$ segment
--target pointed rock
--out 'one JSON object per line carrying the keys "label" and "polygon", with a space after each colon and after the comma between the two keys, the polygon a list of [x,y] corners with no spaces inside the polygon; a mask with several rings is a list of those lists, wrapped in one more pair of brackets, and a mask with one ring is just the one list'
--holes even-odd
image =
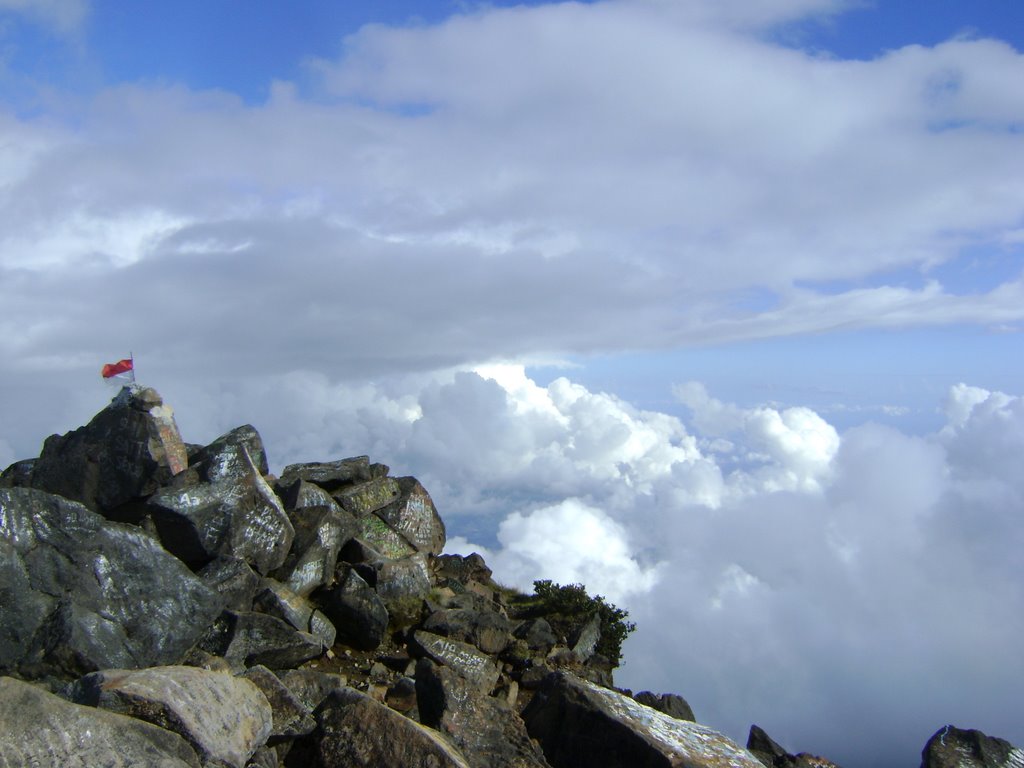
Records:
{"label": "pointed rock", "polygon": [[990,737],[978,730],[967,730],[948,725],[935,733],[927,743],[923,751],[921,768],[1024,768],[1024,750],[1016,747],[1003,739]]}
{"label": "pointed rock", "polygon": [[400,535],[419,553],[438,555],[443,551],[446,541],[445,527],[426,489],[414,477],[403,477],[396,481],[400,497],[375,513]]}

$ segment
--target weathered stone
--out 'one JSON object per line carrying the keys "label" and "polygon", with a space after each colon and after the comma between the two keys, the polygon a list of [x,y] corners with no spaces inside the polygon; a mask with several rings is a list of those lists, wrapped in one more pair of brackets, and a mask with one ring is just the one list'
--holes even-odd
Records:
{"label": "weathered stone", "polygon": [[331,495],[320,486],[297,477],[293,477],[287,484],[280,480],[274,485],[274,489],[288,512],[305,507],[328,507],[339,508]]}
{"label": "weathered stone", "polygon": [[490,693],[497,682],[500,674],[498,668],[489,656],[471,645],[418,629],[413,635],[415,647],[435,662],[451,668],[474,685],[476,689],[484,693]]}
{"label": "weathered stone", "polygon": [[242,450],[237,463],[233,460],[218,467],[218,472],[231,468],[231,475],[218,475],[213,482],[198,481],[181,487],[167,488],[149,498],[147,505],[166,549],[194,568],[200,568],[218,555],[232,555],[243,558],[259,572],[265,574],[282,564],[289,551],[294,534],[293,527],[279,500],[260,473],[246,450]]}
{"label": "weathered stone", "polygon": [[331,693],[317,712],[318,730],[296,743],[288,759],[295,764],[317,768],[470,768],[464,758],[435,732],[392,710],[368,696],[350,688]]}
{"label": "weathered stone", "polygon": [[360,518],[381,509],[399,498],[400,488],[397,480],[389,477],[380,477],[371,480],[342,488],[332,493],[333,497],[342,508],[356,517]]}
{"label": "weathered stone", "polygon": [[290,738],[310,733],[316,726],[311,709],[306,707],[286,685],[265,666],[258,665],[250,668],[240,675],[258,687],[270,705],[273,715],[270,737]]}
{"label": "weathered stone", "polygon": [[482,556],[477,553],[473,553],[467,556],[455,555],[441,555],[435,559],[435,572],[439,577],[455,579],[463,584],[473,580],[483,583],[487,583],[491,580],[492,572],[485,562]]}
{"label": "weathered stone", "polygon": [[200,762],[192,748],[177,734],[136,719],[68,702],[33,685],[2,676],[0,686],[0,766],[59,766],[63,768],[130,768],[134,766],[152,766],[156,768],[199,768]]}
{"label": "weathered stone", "polygon": [[62,436],[54,435],[46,439],[40,456],[33,466],[31,482],[32,487],[79,501],[92,510],[120,518],[117,509],[152,493],[163,483],[187,466],[187,455],[171,410],[154,390],[133,385],[122,389],[109,405],[95,416],[87,425]]}
{"label": "weathered stone", "polygon": [[221,611],[222,599],[159,545],[155,539],[135,526],[111,522],[81,505],[31,488],[0,489],[0,551],[3,574],[0,589],[4,609],[0,614],[0,671],[19,670],[27,675],[32,669],[73,676],[105,667],[129,668],[177,662],[200,637]]}
{"label": "weathered stone", "polygon": [[[692,709],[684,698],[676,694],[665,694],[657,695],[649,691],[643,691],[635,694],[634,699],[640,703],[657,710],[677,719],[696,722]],[[753,751],[750,746],[748,738],[747,750]],[[751,735],[753,735],[753,730],[757,726],[752,726]]]}
{"label": "weathered stone", "polygon": [[373,650],[381,644],[386,633],[389,621],[389,615],[383,601],[362,577],[351,566],[342,566],[337,570],[334,585],[318,593],[317,600],[323,611],[337,629],[336,641],[360,650]]}
{"label": "weathered stone", "polygon": [[601,636],[601,620],[599,615],[595,613],[591,618],[576,631],[570,639],[570,646],[574,654],[582,661],[586,661],[594,654]]}
{"label": "weathered stone", "polygon": [[31,487],[32,471],[37,459],[26,459],[15,462],[6,468],[0,475],[0,488],[23,487]]}
{"label": "weathered stone", "polygon": [[235,667],[246,667],[261,664],[273,669],[285,669],[295,667],[322,654],[323,648],[321,639],[310,634],[296,630],[283,620],[260,613],[225,611],[214,630],[203,639],[203,650],[226,658]]}
{"label": "weathered stone", "polygon": [[446,540],[445,527],[427,490],[414,477],[404,477],[397,480],[400,496],[392,503],[376,512],[375,514],[386,522],[420,553],[438,555],[443,551]]}
{"label": "weathered stone", "polygon": [[359,529],[355,519],[348,513],[342,510],[327,496],[328,504],[295,507],[289,514],[295,534],[289,554],[275,576],[299,595],[308,596],[317,588],[331,581],[341,547],[355,536]]}
{"label": "weathered stone", "polygon": [[1003,739],[991,737],[977,730],[960,729],[948,724],[935,733],[928,741],[923,751],[921,768],[1024,768],[1024,750],[1016,747]]}
{"label": "weathered stone", "polygon": [[557,639],[551,626],[543,617],[526,620],[517,626],[514,631],[514,636],[525,641],[530,649],[545,652],[549,651],[556,645]]}
{"label": "weathered stone", "polygon": [[319,462],[288,465],[283,471],[279,485],[283,487],[290,485],[296,480],[301,479],[319,486],[329,491],[357,483],[364,482],[388,475],[389,468],[382,464],[370,464],[368,456],[359,456],[331,462]]}
{"label": "weathered stone", "polygon": [[380,553],[375,559],[372,554],[364,559],[370,560],[377,559],[400,559],[415,554],[415,548],[380,518],[373,513],[357,519],[359,530],[356,540],[363,542],[374,553]]}
{"label": "weathered stone", "polygon": [[303,705],[311,711],[315,710],[331,692],[346,687],[348,681],[344,676],[334,673],[329,673],[313,669],[304,668],[285,671],[281,677],[282,681]]}
{"label": "weathered stone", "polygon": [[540,751],[530,738],[520,718],[506,703],[483,693],[472,683],[450,668],[436,665],[428,659],[420,659],[416,667],[416,685],[418,708],[421,722],[440,731],[456,745],[471,764],[491,768],[548,768],[548,764]]}
{"label": "weathered stone", "polygon": [[583,765],[600,765],[604,768],[630,768],[641,765],[653,768],[683,766],[690,768],[762,768],[761,763],[751,754],[718,732],[701,725],[676,719],[638,703],[627,696],[564,673],[553,673],[521,713],[529,734],[539,741],[546,757],[554,768]]}
{"label": "weathered stone", "polygon": [[261,477],[267,475],[269,471],[267,458],[261,436],[252,425],[242,425],[219,437],[190,457],[190,465],[198,469],[202,478],[209,482],[236,477],[247,472],[246,454]]}
{"label": "weathered stone", "polygon": [[417,706],[416,685],[416,680],[410,677],[402,676],[386,690],[385,703],[393,709],[406,714],[410,713]]}
{"label": "weathered stone", "polygon": [[259,688],[248,680],[194,667],[164,666],[132,671],[106,670],[90,674],[78,681],[71,690],[74,701],[147,721],[178,734],[186,739],[201,758],[241,768],[271,733],[272,709]]}
{"label": "weathered stone", "polygon": [[420,553],[397,560],[386,560],[376,569],[376,591],[390,611],[395,604],[413,599],[420,600],[428,594],[431,588],[425,556]]}
{"label": "weathered stone", "polygon": [[256,592],[260,585],[261,579],[242,558],[231,556],[218,556],[200,570],[197,574],[205,583],[219,593],[224,600],[226,608],[236,611],[251,611]]}
{"label": "weathered stone", "polygon": [[505,650],[511,638],[510,623],[508,619],[495,611],[482,611],[462,609],[439,610],[431,614],[423,625],[423,629],[438,634],[472,644],[485,653],[498,654]]}
{"label": "weathered stone", "polygon": [[254,599],[254,609],[286,621],[294,628],[320,638],[324,649],[331,648],[335,644],[336,630],[332,623],[307,599],[291,591],[288,587],[270,578],[263,580],[263,588]]}
{"label": "weathered stone", "polygon": [[[789,753],[769,736],[763,729],[756,725],[752,725],[749,732],[746,747],[759,761],[769,768],[774,768],[777,760],[782,765],[789,757]],[[649,706],[653,706],[641,698],[647,692],[643,692],[635,697],[638,701]]]}

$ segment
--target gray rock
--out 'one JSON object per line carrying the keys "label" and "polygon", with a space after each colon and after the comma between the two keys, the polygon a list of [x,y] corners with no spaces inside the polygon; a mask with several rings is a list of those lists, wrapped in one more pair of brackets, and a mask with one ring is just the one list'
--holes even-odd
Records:
{"label": "gray rock", "polygon": [[483,693],[473,684],[450,668],[436,665],[428,659],[420,659],[416,666],[416,686],[418,709],[421,722],[441,732],[457,746],[471,764],[491,768],[548,768],[548,764],[539,749],[531,740],[521,720],[508,704]]}
{"label": "gray rock", "polygon": [[357,519],[358,529],[358,534],[354,541],[358,542],[371,553],[363,558],[367,560],[385,560],[390,559],[397,560],[407,557],[416,553],[416,549],[401,535],[375,514],[369,514]]}
{"label": "gray rock", "polygon": [[464,584],[470,581],[475,581],[486,584],[491,580],[492,572],[485,562],[482,556],[477,553],[473,553],[467,556],[455,555],[441,555],[435,559],[435,571],[439,577],[452,578]]}
{"label": "gray rock", "polygon": [[1024,768],[1024,751],[1002,739],[991,737],[977,730],[960,729],[951,725],[947,725],[935,733],[928,741],[922,753],[921,768]]}
{"label": "gray rock", "polygon": [[575,632],[570,640],[570,646],[575,655],[582,661],[588,660],[595,652],[601,636],[601,620],[599,615],[595,613],[592,617]]}
{"label": "gray rock", "polygon": [[499,678],[499,670],[491,658],[471,645],[418,629],[413,635],[414,645],[421,653],[435,662],[451,668],[471,683],[478,690],[486,694],[493,689]]}
{"label": "gray rock", "polygon": [[481,611],[465,609],[450,609],[437,611],[431,614],[423,625],[424,630],[472,644],[485,653],[498,654],[505,650],[512,638],[509,619],[494,611]]}
{"label": "gray rock", "polygon": [[262,476],[267,475],[269,470],[266,454],[261,436],[253,426],[245,425],[236,428],[221,436],[194,454],[190,458],[190,467],[196,468],[204,480],[214,482],[218,480],[234,478],[247,471],[247,455],[257,472]]}
{"label": "gray rock", "polygon": [[241,676],[253,683],[259,688],[270,705],[273,715],[270,736],[280,738],[292,738],[310,733],[317,725],[312,716],[312,708],[307,707],[284,683],[265,666],[257,665],[245,671]]}
{"label": "gray rock", "polygon": [[323,648],[321,639],[310,634],[296,630],[283,620],[257,612],[237,612],[225,611],[215,627],[202,642],[203,650],[224,657],[235,669],[261,664],[275,670],[293,668],[322,654]]}
{"label": "gray rock", "polygon": [[552,649],[557,643],[557,639],[551,626],[546,619],[539,617],[538,618],[525,620],[514,629],[514,636],[526,642],[528,648],[546,653]]}
{"label": "gray rock", "polygon": [[153,519],[165,548],[194,568],[200,568],[219,555],[241,557],[263,575],[283,564],[295,535],[292,525],[279,500],[258,470],[247,450],[243,450],[222,465],[218,465],[215,479],[209,482],[199,479],[160,491],[148,499],[147,508]]}
{"label": "gray rock", "polygon": [[218,556],[199,571],[197,575],[209,586],[219,593],[224,600],[226,608],[236,611],[250,611],[257,591],[260,586],[261,578],[242,558],[231,556]]}
{"label": "gray rock", "polygon": [[446,542],[446,534],[445,527],[430,496],[424,487],[414,477],[403,477],[396,480],[400,495],[397,500],[378,510],[375,514],[383,520],[418,552],[426,554],[438,555],[442,552]]}
{"label": "gray rock", "polygon": [[[326,503],[315,506],[297,506],[288,513],[295,533],[289,554],[275,576],[299,595],[308,596],[316,589],[331,581],[341,548],[358,533],[358,526],[354,518],[348,513],[341,510],[325,492],[321,491],[326,497]],[[301,485],[308,485],[300,480]]]}
{"label": "gray rock", "polygon": [[[694,714],[687,701],[682,697],[676,694],[665,694],[657,695],[649,691],[643,691],[634,695],[634,699],[640,703],[655,709],[677,719],[696,722]],[[752,726],[751,733],[752,738],[757,726]],[[747,749],[753,751],[748,738]],[[764,732],[757,729],[759,731],[767,737]]]}
{"label": "gray rock", "polygon": [[397,500],[400,495],[400,487],[397,480],[389,477],[379,477],[358,484],[346,486],[331,493],[333,497],[342,508],[357,518],[361,518],[386,506]]}
{"label": "gray rock", "polygon": [[331,587],[318,593],[317,600],[323,611],[337,629],[336,641],[360,650],[373,650],[381,644],[387,631],[389,620],[389,615],[383,601],[362,577],[351,566],[343,566],[338,569],[335,582]]}
{"label": "gray rock", "polygon": [[346,687],[347,681],[344,676],[334,673],[329,673],[314,669],[303,668],[290,670],[283,673],[281,680],[303,705],[311,711],[316,710],[331,692]]}
{"label": "gray rock", "polygon": [[163,483],[187,467],[187,454],[171,410],[154,390],[133,385],[122,389],[109,405],[95,416],[87,425],[62,436],[54,435],[45,440],[41,455],[32,468],[31,486],[38,489],[57,494],[82,503],[90,509],[111,516],[134,520],[135,512],[119,513],[119,508],[154,492]]}
{"label": "gray rock", "polygon": [[318,730],[296,743],[288,761],[311,768],[470,768],[463,756],[435,732],[407,718],[368,696],[350,688],[345,688],[330,694],[317,712]]}
{"label": "gray rock", "polygon": [[332,491],[342,487],[386,476],[390,468],[382,464],[370,464],[368,456],[359,456],[331,462],[323,462],[296,464],[286,466],[279,482],[280,487],[286,487],[300,479],[317,485],[328,491]]}
{"label": "gray rock", "polygon": [[135,526],[111,522],[81,505],[31,488],[0,489],[0,549],[3,577],[0,588],[4,609],[0,614],[0,671],[42,672],[75,676],[101,668],[129,668],[177,663],[204,633],[221,611],[223,599],[162,548],[156,540]]}
{"label": "gray rock", "polygon": [[261,690],[249,680],[194,667],[166,666],[132,671],[106,670],[87,675],[72,687],[74,701],[147,721],[178,734],[188,741],[202,759],[238,768],[242,768],[258,747],[262,746],[271,732],[272,710]]}
{"label": "gray rock", "polygon": [[638,703],[627,696],[564,673],[553,673],[523,711],[522,716],[530,736],[538,740],[548,761],[556,768],[584,765],[600,765],[604,768],[630,768],[641,765],[653,768],[685,765],[689,768],[764,768],[755,757],[720,733],[699,724],[676,719]]}
{"label": "gray rock", "polygon": [[0,475],[0,488],[23,487],[30,487],[32,472],[37,459],[26,459],[15,462],[6,468]]}
{"label": "gray rock", "polygon": [[412,600],[422,600],[430,591],[431,585],[425,556],[419,553],[396,560],[385,560],[377,567],[375,589],[390,611],[396,603]]}
{"label": "gray rock", "polygon": [[336,630],[332,622],[307,599],[291,591],[287,586],[269,578],[263,580],[263,587],[254,600],[254,609],[258,611],[287,621],[292,627],[320,638],[324,650],[333,647],[336,637]]}
{"label": "gray rock", "polygon": [[60,766],[64,768],[127,768],[135,766],[151,766],[155,768],[200,768],[200,762],[192,748],[179,735],[136,719],[68,702],[33,685],[2,676],[0,685],[0,766]]}

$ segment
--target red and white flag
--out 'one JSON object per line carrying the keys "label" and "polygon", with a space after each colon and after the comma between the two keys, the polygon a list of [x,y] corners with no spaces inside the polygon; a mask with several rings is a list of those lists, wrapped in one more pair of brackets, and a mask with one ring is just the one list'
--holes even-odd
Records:
{"label": "red and white flag", "polygon": [[102,367],[101,374],[103,378],[107,379],[117,375],[133,371],[133,359],[122,359],[115,363],[106,364]]}

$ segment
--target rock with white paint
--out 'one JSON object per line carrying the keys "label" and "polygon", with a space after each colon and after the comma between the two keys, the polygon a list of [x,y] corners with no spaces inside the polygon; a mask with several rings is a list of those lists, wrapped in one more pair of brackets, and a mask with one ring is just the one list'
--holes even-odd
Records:
{"label": "rock with white paint", "polygon": [[651,768],[763,768],[762,764],[750,753],[717,731],[696,723],[679,720],[645,706],[622,694],[568,674],[551,673],[522,713],[529,735],[539,741],[549,763],[556,768],[584,765],[599,765],[603,768],[630,768],[641,765]]}
{"label": "rock with white paint", "polygon": [[58,766],[65,768],[133,768],[140,765],[158,768],[200,768],[200,762],[195,752],[185,740],[177,734],[137,719],[69,702],[28,683],[2,676],[0,685],[0,766]]}
{"label": "rock with white paint", "polygon": [[961,729],[948,724],[935,733],[927,743],[923,751],[921,768],[1024,768],[1024,751],[1002,739],[988,736],[980,731],[971,729]]}
{"label": "rock with white paint", "polygon": [[246,679],[195,667],[167,666],[135,670],[106,670],[90,674],[75,683],[71,690],[74,701],[143,720],[181,735],[205,761],[241,768],[271,734],[273,713],[267,699],[255,684]]}
{"label": "rock with white paint", "polygon": [[499,670],[491,656],[480,651],[472,645],[418,629],[413,635],[414,645],[421,655],[428,657],[436,663],[449,667],[471,683],[476,689],[489,694],[499,679]]}

